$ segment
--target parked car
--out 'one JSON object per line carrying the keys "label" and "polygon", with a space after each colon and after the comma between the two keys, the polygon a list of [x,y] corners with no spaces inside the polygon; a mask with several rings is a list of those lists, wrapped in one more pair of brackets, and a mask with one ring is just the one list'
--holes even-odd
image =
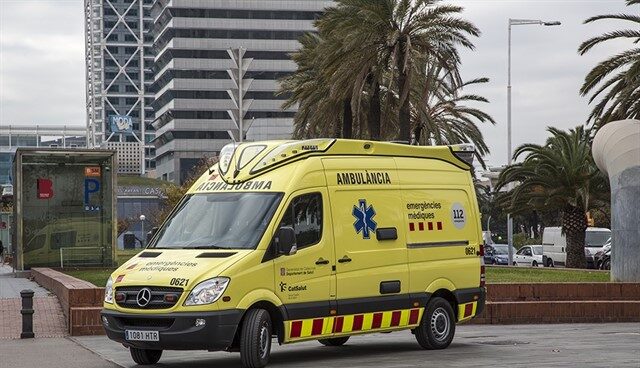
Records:
{"label": "parked car", "polygon": [[514,256],[514,260],[513,264],[519,266],[526,266],[539,267],[544,266],[545,263],[543,257],[543,245],[530,245],[528,246],[524,246],[518,250],[518,251]]}
{"label": "parked car", "polygon": [[[485,264],[500,265],[509,265],[508,256],[508,244],[493,244],[491,245],[485,245],[485,254],[484,258],[485,260]],[[513,246],[512,250],[514,257],[517,251]]]}
{"label": "parked car", "polygon": [[600,251],[596,252],[594,256],[593,255],[595,266],[598,269],[603,269],[604,260],[605,256],[606,253],[610,252],[611,248],[611,238],[609,238],[609,239],[605,244]]}
{"label": "parked car", "polygon": [[[560,227],[548,227],[544,229],[542,241],[544,248],[544,254],[548,257],[544,266],[553,267],[557,265],[564,266],[566,262],[566,240],[565,236],[562,232]],[[611,236],[611,230],[606,228],[602,228],[588,227],[585,233],[585,255],[588,268],[595,268],[594,256],[604,245]]]}
{"label": "parked car", "polygon": [[602,262],[600,268],[604,270],[610,270],[611,268],[611,248],[604,253],[604,254],[602,258]]}

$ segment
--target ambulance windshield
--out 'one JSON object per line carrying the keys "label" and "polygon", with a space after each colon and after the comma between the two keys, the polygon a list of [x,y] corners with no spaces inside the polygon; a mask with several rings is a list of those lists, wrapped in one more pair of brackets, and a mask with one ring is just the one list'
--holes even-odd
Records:
{"label": "ambulance windshield", "polygon": [[186,197],[166,222],[150,248],[214,249],[254,249],[260,240],[272,217],[282,197],[282,193],[259,193],[245,192],[243,193],[225,193],[197,194]]}

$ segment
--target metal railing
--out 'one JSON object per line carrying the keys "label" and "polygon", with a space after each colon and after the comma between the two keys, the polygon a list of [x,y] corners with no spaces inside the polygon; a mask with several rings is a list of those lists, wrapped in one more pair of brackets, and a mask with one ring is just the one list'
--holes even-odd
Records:
{"label": "metal railing", "polygon": [[62,268],[71,266],[99,266],[103,265],[105,248],[103,247],[63,247],[59,249],[60,253],[60,267]]}

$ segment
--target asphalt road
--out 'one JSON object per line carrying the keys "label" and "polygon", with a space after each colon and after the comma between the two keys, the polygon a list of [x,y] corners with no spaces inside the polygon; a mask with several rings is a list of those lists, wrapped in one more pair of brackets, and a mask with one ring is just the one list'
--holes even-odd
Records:
{"label": "asphalt road", "polygon": [[[347,367],[351,368],[378,367],[394,368],[435,366],[442,367],[530,367],[534,365],[544,367],[558,366],[567,367],[640,367],[640,323],[622,324],[578,324],[498,326],[470,325],[458,326],[455,339],[448,349],[440,351],[426,351],[421,349],[410,332],[406,331],[387,334],[378,334],[353,337],[344,347],[325,347],[314,341],[284,346],[274,346],[269,367]],[[179,352],[171,351],[165,353],[157,366],[165,368],[202,368],[219,367],[232,368],[241,367],[239,353],[213,352]],[[123,367],[135,367],[126,348],[101,336],[73,338],[74,340],[102,357]]]}

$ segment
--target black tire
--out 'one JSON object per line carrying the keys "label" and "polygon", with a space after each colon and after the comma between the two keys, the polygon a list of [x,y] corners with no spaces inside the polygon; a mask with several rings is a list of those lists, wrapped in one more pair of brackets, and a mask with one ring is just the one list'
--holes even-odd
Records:
{"label": "black tire", "polygon": [[610,270],[611,266],[611,264],[610,259],[607,259],[607,260],[603,262],[603,269],[606,270]]}
{"label": "black tire", "polygon": [[517,266],[517,262],[514,261],[513,264],[513,266]]}
{"label": "black tire", "polygon": [[546,267],[554,267],[554,263],[552,259],[549,258],[547,261]]}
{"label": "black tire", "polygon": [[250,368],[261,368],[266,366],[269,360],[272,338],[272,330],[271,319],[267,311],[262,309],[253,309],[248,311],[243,321],[240,339],[240,354],[243,367]]}
{"label": "black tire", "polygon": [[532,267],[538,267],[538,265],[537,261],[534,260],[532,263]]}
{"label": "black tire", "polygon": [[346,337],[341,337],[324,339],[320,339],[318,340],[322,345],[329,346],[341,346],[345,344],[349,339],[349,336],[344,336]]}
{"label": "black tire", "polygon": [[136,364],[141,365],[149,365],[156,364],[160,359],[163,351],[161,350],[140,349],[138,348],[130,347],[130,353],[132,358]]}
{"label": "black tire", "polygon": [[495,259],[492,259],[491,263],[492,265],[496,265],[496,263]]}
{"label": "black tire", "polygon": [[415,330],[415,335],[417,340],[421,347],[428,350],[443,349],[447,348],[453,339],[455,334],[455,326],[456,320],[453,309],[447,300],[439,297],[434,297],[428,303],[419,326]]}

